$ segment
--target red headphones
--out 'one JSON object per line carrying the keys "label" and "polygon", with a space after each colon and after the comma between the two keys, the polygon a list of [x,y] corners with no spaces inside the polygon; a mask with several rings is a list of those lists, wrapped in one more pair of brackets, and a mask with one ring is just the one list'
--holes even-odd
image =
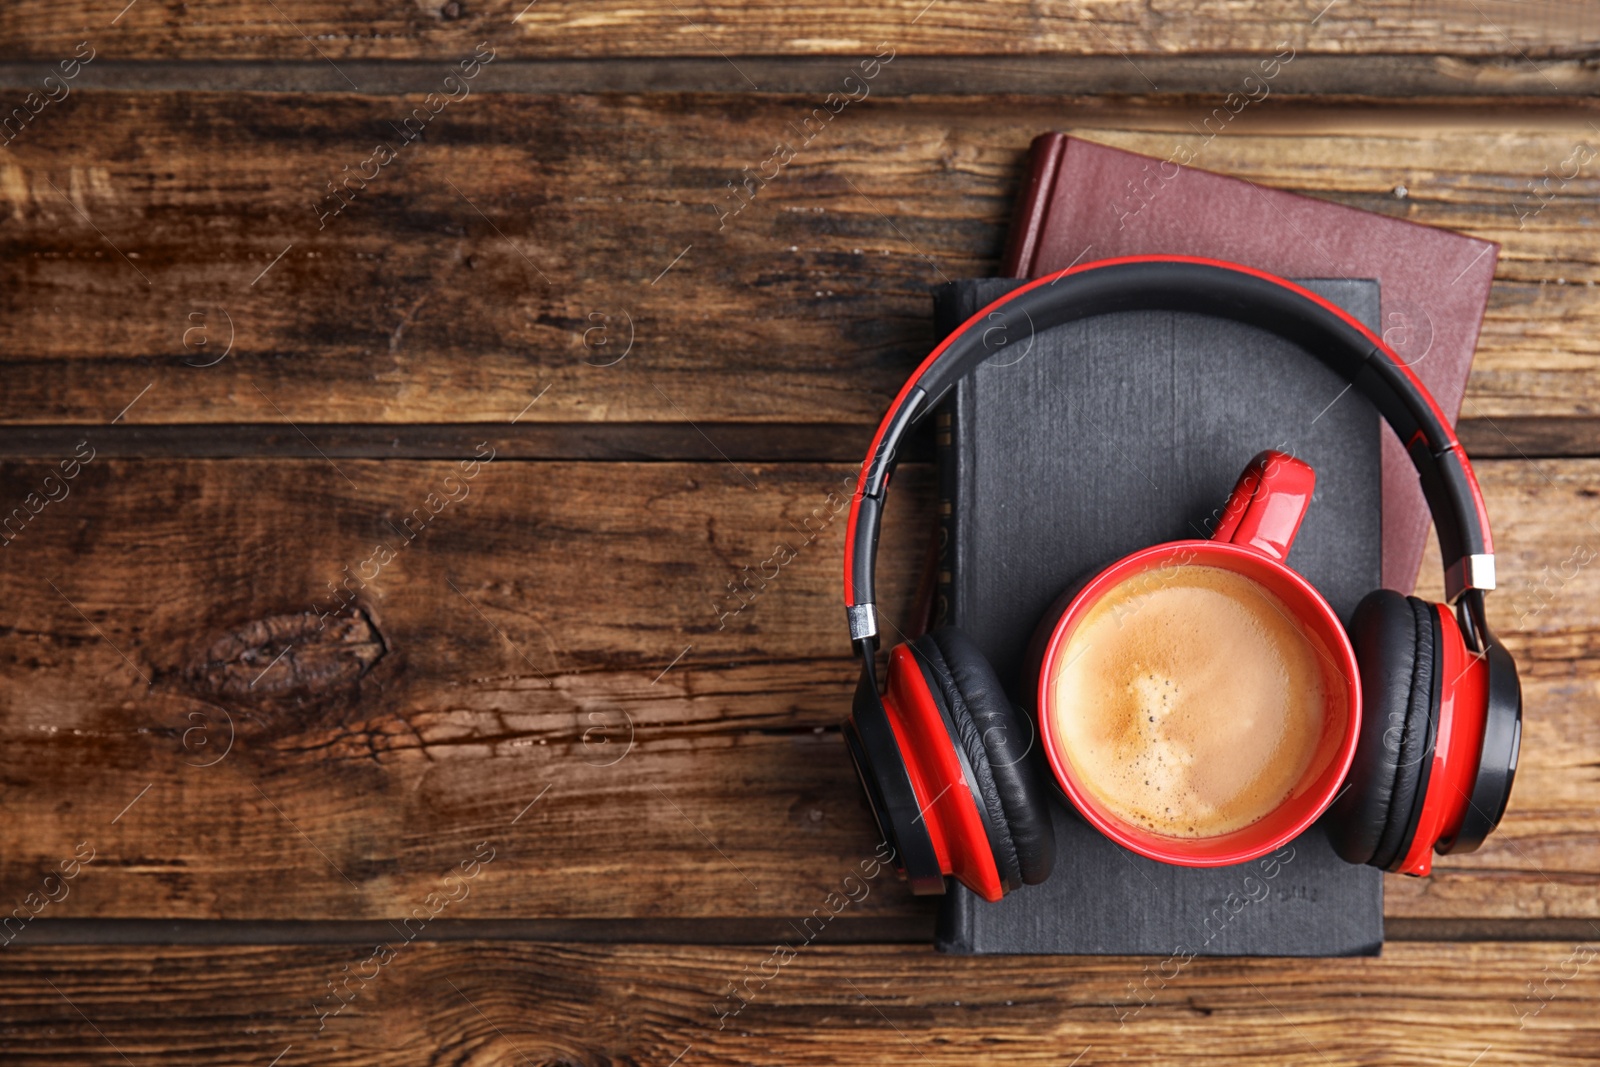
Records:
{"label": "red headphones", "polygon": [[986,336],[1053,326],[1115,311],[1164,310],[1215,315],[1266,329],[1308,350],[1370,399],[1406,447],[1420,477],[1442,550],[1448,607],[1380,588],[1362,599],[1348,628],[1359,667],[1364,716],[1348,782],[1325,820],[1335,848],[1346,861],[1414,874],[1429,873],[1432,853],[1471,852],[1500,823],[1514,778],[1521,735],[1521,693],[1515,663],[1487,626],[1483,596],[1496,585],[1488,519],[1473,471],[1452,429],[1421,382],[1379,338],[1340,308],[1283,278],[1237,264],[1191,257],[1141,256],[1085,264],[1032,281],[982,309],[934,350],[901,388],[878,427],[859,477],[846,529],[844,595],[852,643],[864,665],[844,737],[876,818],[914,892],[938,895],[950,875],[991,902],[1019,885],[1041,883],[1053,868],[1055,841],[1043,778],[1030,752],[1036,732],[969,637],[950,626],[897,646],[888,654],[886,691],[877,686],[874,572],[880,517],[898,445],[910,427],[933,410],[953,385],[990,356]]}

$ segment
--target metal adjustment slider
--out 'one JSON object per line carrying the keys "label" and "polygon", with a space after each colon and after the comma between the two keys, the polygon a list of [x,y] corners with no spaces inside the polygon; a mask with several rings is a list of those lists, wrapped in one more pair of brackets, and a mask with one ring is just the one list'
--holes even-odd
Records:
{"label": "metal adjustment slider", "polygon": [[1496,588],[1495,558],[1493,554],[1475,554],[1466,556],[1447,569],[1445,576],[1445,587],[1448,600],[1453,603],[1467,590],[1489,591]]}
{"label": "metal adjustment slider", "polygon": [[852,642],[876,636],[878,632],[875,607],[872,603],[852,605],[846,607]]}

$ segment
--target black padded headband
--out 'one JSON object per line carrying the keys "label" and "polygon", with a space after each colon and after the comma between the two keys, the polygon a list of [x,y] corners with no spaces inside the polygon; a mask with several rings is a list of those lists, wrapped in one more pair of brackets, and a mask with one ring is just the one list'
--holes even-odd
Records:
{"label": "black padded headband", "polygon": [[1488,521],[1474,473],[1450,425],[1423,384],[1383,341],[1342,309],[1284,278],[1236,264],[1193,257],[1141,256],[1095,262],[1042,277],[1010,293],[977,312],[924,360],[896,397],[881,422],[861,470],[846,529],[844,591],[853,643],[877,638],[874,575],[881,512],[899,444],[908,429],[930,412],[956,383],[994,353],[984,342],[989,331],[1040,330],[1110,312],[1145,310],[1192,312],[1226,318],[1263,328],[1306,349],[1368,397],[1405,446],[1419,475],[1442,549],[1447,597],[1454,604],[1468,591],[1494,589],[1494,561]]}

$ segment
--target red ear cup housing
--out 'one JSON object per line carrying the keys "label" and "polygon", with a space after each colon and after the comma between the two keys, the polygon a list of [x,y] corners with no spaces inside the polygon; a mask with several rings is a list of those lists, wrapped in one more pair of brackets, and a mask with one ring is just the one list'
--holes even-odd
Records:
{"label": "red ear cup housing", "polygon": [[901,753],[897,734],[871,672],[864,672],[854,698],[851,715],[842,729],[848,750],[881,835],[893,850],[895,865],[916,895],[941,894],[945,891],[944,869],[927,826],[909,765]]}
{"label": "red ear cup housing", "polygon": [[[1498,825],[1506,809],[1519,759],[1522,728],[1522,702],[1518,672],[1512,656],[1500,643],[1491,640],[1482,654],[1472,654],[1463,679],[1480,688],[1486,711],[1476,736],[1464,732],[1459,746],[1465,781],[1457,785],[1464,802],[1458,819],[1443,819],[1443,832],[1436,849],[1441,853],[1473,852]],[[1474,746],[1477,752],[1476,771],[1468,773]],[[1470,690],[1462,699],[1475,700],[1478,695]]]}
{"label": "red ear cup housing", "polygon": [[1029,720],[1014,709],[984,658],[960,631],[946,629],[891,650],[886,690],[879,702],[865,676],[845,736],[880,828],[895,849],[914,893],[943,893],[943,875],[951,875],[987,900],[995,901],[1012,888],[1042,881],[1054,865],[1054,831],[1032,753],[1035,735]]}

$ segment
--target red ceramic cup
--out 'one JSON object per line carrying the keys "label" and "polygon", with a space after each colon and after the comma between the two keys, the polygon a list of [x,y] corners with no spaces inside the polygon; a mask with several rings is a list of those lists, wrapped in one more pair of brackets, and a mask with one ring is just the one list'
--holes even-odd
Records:
{"label": "red ceramic cup", "polygon": [[[1312,495],[1316,475],[1307,464],[1279,452],[1263,452],[1244,472],[1230,497],[1211,539],[1169,542],[1138,551],[1105,568],[1067,598],[1045,623],[1048,635],[1039,664],[1037,705],[1045,752],[1060,786],[1080,813],[1106,836],[1131,850],[1155,860],[1184,866],[1209,867],[1247,862],[1273,852],[1306,830],[1332,803],[1348,774],[1359,735],[1361,707],[1358,669],[1351,643],[1339,618],[1318,591],[1284,562]],[[1246,827],[1217,836],[1193,838],[1162,835],[1126,821],[1103,806],[1081,782],[1055,731],[1054,683],[1074,629],[1103,596],[1128,579],[1147,573],[1157,583],[1176,567],[1204,565],[1233,571],[1256,581],[1278,597],[1321,652],[1330,704],[1323,717],[1323,735],[1305,775],[1276,810]]]}

